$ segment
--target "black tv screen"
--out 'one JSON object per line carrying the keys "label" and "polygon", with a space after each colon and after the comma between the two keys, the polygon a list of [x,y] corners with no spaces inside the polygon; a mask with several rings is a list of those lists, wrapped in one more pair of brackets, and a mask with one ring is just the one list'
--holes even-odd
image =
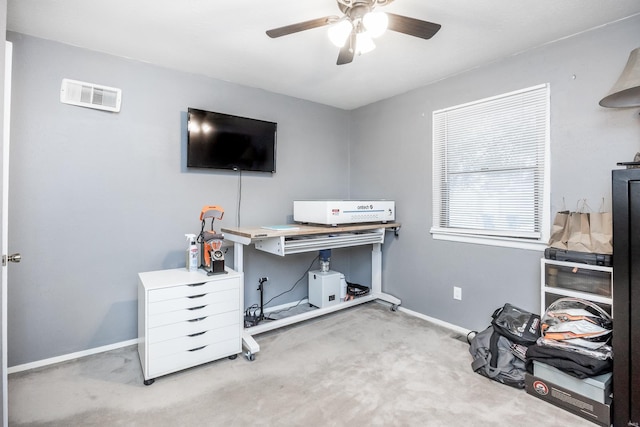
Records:
{"label": "black tv screen", "polygon": [[187,166],[194,168],[205,168],[239,170],[275,173],[277,123],[196,109],[188,108],[187,139]]}

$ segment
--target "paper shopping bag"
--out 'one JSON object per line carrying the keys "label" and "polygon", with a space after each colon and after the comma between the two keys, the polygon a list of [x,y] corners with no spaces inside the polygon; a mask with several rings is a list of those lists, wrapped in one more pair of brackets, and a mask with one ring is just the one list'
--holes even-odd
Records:
{"label": "paper shopping bag", "polygon": [[591,248],[591,252],[603,254],[613,254],[612,239],[613,239],[612,216],[610,212],[601,212],[599,213],[591,213],[589,218],[590,226]]}
{"label": "paper shopping bag", "polygon": [[589,217],[590,214],[585,212],[571,212],[568,219],[569,235],[567,243],[567,249],[569,250],[583,252],[591,252],[591,241]]}
{"label": "paper shopping bag", "polygon": [[548,244],[549,247],[558,248],[558,249],[567,250],[567,243],[569,235],[568,222],[570,211],[560,211],[557,212],[552,225],[550,237]]}

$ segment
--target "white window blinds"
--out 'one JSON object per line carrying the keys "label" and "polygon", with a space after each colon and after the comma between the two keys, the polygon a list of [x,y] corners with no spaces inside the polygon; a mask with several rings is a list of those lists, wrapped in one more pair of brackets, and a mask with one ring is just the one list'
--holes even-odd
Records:
{"label": "white window blinds", "polygon": [[432,232],[440,232],[531,239],[540,239],[543,222],[543,205],[545,185],[545,152],[548,146],[549,124],[549,86],[545,84],[474,102],[433,112],[433,212],[434,220]]}

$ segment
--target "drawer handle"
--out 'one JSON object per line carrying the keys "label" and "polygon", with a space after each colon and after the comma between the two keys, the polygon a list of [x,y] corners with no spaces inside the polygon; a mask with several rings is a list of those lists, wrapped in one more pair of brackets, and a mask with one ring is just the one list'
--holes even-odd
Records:
{"label": "drawer handle", "polygon": [[206,305],[201,305],[203,306],[200,306],[188,308],[188,310],[198,310],[202,309],[206,307]]}
{"label": "drawer handle", "polygon": [[188,320],[188,322],[198,322],[206,319],[207,317],[206,315],[205,317],[197,318]]}
{"label": "drawer handle", "polygon": [[207,282],[201,282],[203,283],[189,284],[186,286],[194,287],[201,286],[205,284]]}
{"label": "drawer handle", "polygon": [[206,333],[208,331],[205,331],[201,332],[188,335],[188,337],[195,337],[200,336]]}
{"label": "drawer handle", "polygon": [[207,294],[199,294],[201,295],[188,296],[188,298],[193,299],[204,297]]}
{"label": "drawer handle", "polygon": [[190,352],[198,351],[204,349],[206,346],[207,345],[196,348],[188,350]]}

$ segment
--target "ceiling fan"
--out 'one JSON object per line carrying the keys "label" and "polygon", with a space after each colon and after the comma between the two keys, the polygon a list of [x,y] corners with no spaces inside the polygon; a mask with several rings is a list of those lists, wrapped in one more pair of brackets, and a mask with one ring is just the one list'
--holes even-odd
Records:
{"label": "ceiling fan", "polygon": [[340,49],[337,61],[337,65],[347,64],[353,61],[354,55],[369,52],[375,48],[372,38],[382,35],[386,29],[425,39],[431,39],[439,30],[442,25],[395,14],[376,11],[376,6],[386,6],[395,0],[337,0],[338,8],[345,14],[341,17],[337,16],[328,16],[284,26],[266,31],[268,37],[275,38],[323,26],[329,26],[329,37]]}

